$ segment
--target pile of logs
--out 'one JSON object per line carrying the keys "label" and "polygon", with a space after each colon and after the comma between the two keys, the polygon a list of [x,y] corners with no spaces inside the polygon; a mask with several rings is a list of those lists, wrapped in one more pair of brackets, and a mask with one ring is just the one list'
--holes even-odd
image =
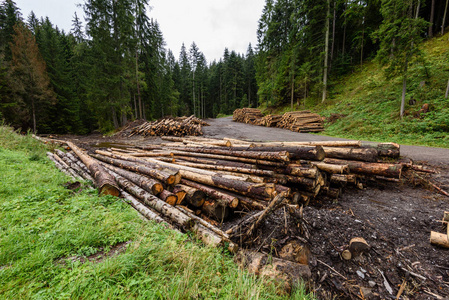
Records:
{"label": "pile of logs", "polygon": [[323,118],[319,115],[306,110],[307,111],[299,111],[287,112],[282,115],[271,115],[263,116],[259,109],[245,108],[240,109],[236,109],[233,114],[233,120],[237,122],[241,122],[249,124],[261,126],[282,128],[297,132],[320,132],[324,130],[323,123]]}
{"label": "pile of logs", "polygon": [[[162,137],[167,143],[138,147],[99,149],[88,154],[70,142],[64,142],[72,152],[57,151],[48,155],[60,169],[76,179],[81,178],[93,182],[102,194],[120,195],[145,217],[166,224],[171,228],[195,233],[205,244],[216,246],[228,245],[231,252],[238,251],[237,243],[243,245],[255,233],[258,226],[265,223],[266,218],[282,207],[291,214],[301,212],[300,206],[306,205],[311,201],[319,201],[338,198],[346,187],[362,188],[370,181],[399,182],[403,169],[420,170],[409,160],[400,159],[399,145],[392,143],[366,143],[358,141],[316,142],[253,142],[231,139],[211,139],[199,137]],[[274,270],[262,263],[264,255],[253,253],[250,263],[248,253],[242,252],[239,259],[245,266],[249,263],[263,274],[276,277],[281,270]],[[306,278],[311,275],[307,263],[293,263],[277,258],[277,264],[289,266],[301,272],[287,273],[289,280],[296,280],[295,276]],[[237,222],[227,223],[228,217],[246,212],[245,216]]]}
{"label": "pile of logs", "polygon": [[255,122],[257,122],[261,117],[262,119],[263,115],[259,109],[251,108],[243,108],[241,109],[236,109],[233,113],[233,121],[238,122],[256,125]]}
{"label": "pile of logs", "polygon": [[320,132],[324,130],[323,124],[323,120],[321,116],[315,113],[306,110],[304,111],[298,111],[288,112],[284,113],[281,120],[277,123],[277,127],[291,130],[297,132]]}
{"label": "pile of logs", "polygon": [[134,135],[153,136],[164,136],[168,135],[173,136],[196,136],[203,135],[202,126],[208,126],[209,124],[204,121],[199,119],[192,115],[193,116],[188,117],[172,118],[165,118],[157,121],[151,122],[146,122],[132,129],[129,137]]}

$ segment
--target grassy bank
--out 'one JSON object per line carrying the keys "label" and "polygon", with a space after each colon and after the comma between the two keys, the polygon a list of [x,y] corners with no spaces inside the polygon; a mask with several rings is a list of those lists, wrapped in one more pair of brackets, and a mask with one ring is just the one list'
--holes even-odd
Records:
{"label": "grassy bank", "polygon": [[45,156],[46,147],[27,136],[19,136],[7,127],[0,125],[0,298],[5,299],[210,299],[303,299],[302,290],[297,289],[291,297],[277,295],[274,286],[240,270],[233,264],[232,257],[221,250],[205,247],[187,235],[172,231],[154,223],[143,220],[129,205],[114,197],[97,197],[96,191],[83,188],[73,191],[63,187],[69,179],[57,170]]}
{"label": "grassy bank", "polygon": [[[404,144],[443,147],[449,148],[449,99],[444,98],[446,88],[449,77],[449,34],[422,43],[422,55],[419,63],[410,64],[408,79],[406,99],[406,113],[402,120],[399,115],[402,89],[402,77],[398,76],[387,80],[384,71],[376,62],[366,62],[362,67],[350,74],[339,78],[334,78],[329,91],[329,97],[323,105],[320,99],[307,99],[306,108],[327,117],[333,114],[342,114],[343,117],[332,123],[326,125],[325,135],[347,138],[377,141],[382,142],[390,141]],[[291,110],[288,104],[287,106],[274,109],[268,109],[261,107],[267,113],[279,113]],[[419,110],[425,102],[431,107],[428,113],[417,115]],[[295,109],[304,109],[303,105],[295,107]]]}

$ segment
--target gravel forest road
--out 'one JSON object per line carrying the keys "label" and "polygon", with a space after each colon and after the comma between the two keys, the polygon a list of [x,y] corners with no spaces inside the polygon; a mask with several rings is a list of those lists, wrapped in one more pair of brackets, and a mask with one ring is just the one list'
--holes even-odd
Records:
{"label": "gravel forest road", "polygon": [[[203,127],[204,137],[222,138],[226,137],[240,139],[259,141],[325,141],[348,140],[346,139],[306,133],[299,133],[279,128],[257,126],[241,123],[233,122],[231,117],[224,117],[226,118],[212,119],[205,120],[212,126]],[[427,162],[432,165],[441,166],[449,164],[449,149],[445,148],[439,148],[416,146],[401,145],[401,155],[406,156],[416,161],[420,161]]]}

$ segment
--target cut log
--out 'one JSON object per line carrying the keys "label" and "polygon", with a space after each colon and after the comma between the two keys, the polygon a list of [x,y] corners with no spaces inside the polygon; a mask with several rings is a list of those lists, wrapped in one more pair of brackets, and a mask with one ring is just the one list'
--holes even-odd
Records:
{"label": "cut log", "polygon": [[152,208],[165,217],[173,222],[178,225],[185,230],[189,230],[194,224],[194,220],[184,214],[174,207],[153,195],[152,195],[126,179],[119,175],[110,171],[109,172],[115,176],[118,184],[125,190],[129,193],[133,195],[137,198],[141,200],[147,205]]}
{"label": "cut log", "polygon": [[334,158],[350,160],[373,162],[377,161],[378,154],[376,149],[371,149],[348,148],[335,147],[323,147],[325,152],[326,157],[330,158]]}
{"label": "cut log", "polygon": [[349,171],[349,167],[346,165],[340,165],[330,164],[322,162],[311,162],[312,165],[316,166],[319,170],[332,174],[347,174]]}
{"label": "cut log", "polygon": [[431,231],[430,240],[431,244],[446,248],[449,248],[449,238],[448,234],[445,234],[437,232]]}
{"label": "cut log", "polygon": [[176,205],[183,205],[185,201],[184,201],[187,194],[179,185],[175,185],[172,190],[172,192],[176,195],[178,200],[177,201]]}
{"label": "cut log", "polygon": [[378,156],[382,156],[394,158],[399,158],[400,154],[400,145],[395,143],[378,143],[362,142],[361,144],[361,148],[368,148],[374,149],[378,152]]}
{"label": "cut log", "polygon": [[55,157],[53,153],[49,152],[47,152],[47,156],[55,165],[58,169],[68,176],[74,180],[77,180],[75,176],[70,173]]}
{"label": "cut log", "polygon": [[83,180],[83,179],[80,175],[76,173],[74,169],[71,168],[68,164],[64,162],[64,160],[56,154],[53,154],[53,157],[70,175],[77,180]]}
{"label": "cut log", "polygon": [[132,207],[141,214],[145,217],[150,220],[152,220],[158,223],[162,223],[167,225],[171,228],[173,229],[174,228],[171,224],[167,223],[164,219],[160,217],[158,213],[147,207],[141,203],[128,193],[127,192],[122,190],[121,195],[127,200],[128,200]]}
{"label": "cut log", "polygon": [[250,169],[238,167],[225,166],[221,165],[216,165],[204,164],[196,162],[189,162],[181,160],[176,159],[174,162],[176,164],[193,167],[204,169],[220,171],[225,171],[235,173],[242,173],[255,175],[266,176],[273,176],[274,172],[273,171],[257,169]]}
{"label": "cut log", "polygon": [[219,148],[218,149],[214,148],[194,148],[186,147],[182,149],[182,151],[189,152],[209,154],[237,157],[253,159],[260,160],[277,161],[282,162],[290,162],[290,154],[285,151],[272,152],[268,151],[264,152],[250,151],[243,151],[235,150],[237,151],[223,149]]}
{"label": "cut log", "polygon": [[[206,194],[211,198],[216,200],[218,202],[223,206],[227,206],[231,208],[236,208],[238,205],[239,201],[237,197],[234,197],[228,194],[218,191],[215,189],[186,179],[182,179],[181,182],[182,183],[193,188],[203,191]],[[201,206],[197,206],[195,207],[199,207]]]}
{"label": "cut log", "polygon": [[67,165],[69,167],[75,171],[75,173],[82,177],[83,180],[94,182],[94,180],[90,175],[90,174],[80,167],[76,162],[71,159],[70,158],[67,154],[62,151],[58,149],[54,149],[57,154]]}
{"label": "cut log", "polygon": [[102,166],[110,170],[111,170],[129,180],[143,189],[149,192],[154,195],[157,195],[163,191],[163,186],[161,183],[154,179],[122,169],[105,163],[101,163]]}
{"label": "cut log", "polygon": [[[199,189],[187,185],[181,184],[179,184],[174,187],[178,189],[182,190],[186,192],[186,198],[185,198],[187,202],[195,207],[201,207],[204,203],[206,199],[206,195],[205,192]],[[183,182],[183,180],[180,181]]]}
{"label": "cut log", "polygon": [[[176,176],[175,176],[164,171],[153,168],[143,165],[146,162],[138,159],[133,159],[130,157],[115,155],[113,155],[107,152],[97,150],[97,155],[92,156],[102,161],[115,166],[128,170],[139,173],[144,174],[161,181],[168,185],[172,185],[176,183]],[[126,160],[113,158],[118,157],[128,159]],[[106,155],[110,155],[112,157],[107,157]]]}
{"label": "cut log", "polygon": [[98,189],[100,194],[107,195],[119,196],[120,192],[119,188],[116,183],[113,176],[110,175],[102,166],[88,155],[83,152],[82,150],[72,143],[67,141],[66,143],[79,158],[80,158],[90,171],[91,174],[94,179],[94,182]]}
{"label": "cut log", "polygon": [[201,208],[201,211],[205,213],[207,215],[221,222],[229,216],[229,208],[225,206],[223,206],[216,201],[212,200],[206,200]]}
{"label": "cut log", "polygon": [[265,160],[248,158],[223,155],[210,154],[191,152],[175,150],[173,150],[172,153],[174,157],[188,156],[195,157],[199,157],[213,159],[225,160],[232,161],[236,161],[250,164],[268,166],[281,167],[285,166],[285,162],[280,162]]}
{"label": "cut log", "polygon": [[347,250],[344,250],[341,254],[342,258],[346,260],[351,260],[352,256],[351,252],[350,251],[346,249]]}
{"label": "cut log", "polygon": [[350,240],[349,246],[349,250],[351,253],[353,257],[354,257],[362,253],[369,251],[370,247],[364,238],[360,237],[355,237]]}
{"label": "cut log", "polygon": [[159,195],[159,198],[163,200],[167,203],[173,206],[174,206],[177,204],[178,200],[178,198],[176,194],[172,193],[171,192],[167,190],[163,190]]}
{"label": "cut log", "polygon": [[375,163],[367,163],[355,161],[351,161],[335,159],[327,158],[325,160],[326,163],[344,165],[348,165],[350,172],[359,174],[372,175],[376,175],[395,178],[400,178],[403,166],[400,164]]}
{"label": "cut log", "polygon": [[301,282],[306,281],[311,277],[311,273],[310,268],[306,265],[293,262],[274,257],[270,257],[266,254],[245,250],[240,250],[234,258],[237,265],[248,270],[248,272],[264,277],[264,276],[272,279],[282,284],[288,293],[291,291],[292,287],[300,284]]}
{"label": "cut log", "polygon": [[[290,160],[297,160],[301,159],[310,160],[322,161],[325,157],[325,153],[322,146],[305,146],[289,147],[267,146],[260,147],[254,146],[249,147],[233,147],[227,148],[233,152],[240,152],[247,153],[248,151],[253,152],[262,153],[266,152],[267,153],[277,153],[288,152]],[[267,158],[267,160],[275,160],[271,159]],[[283,161],[288,161],[287,159]]]}

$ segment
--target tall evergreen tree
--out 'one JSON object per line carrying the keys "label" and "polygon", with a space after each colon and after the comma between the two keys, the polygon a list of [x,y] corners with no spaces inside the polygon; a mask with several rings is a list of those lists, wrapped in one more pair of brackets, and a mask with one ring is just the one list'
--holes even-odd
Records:
{"label": "tall evergreen tree", "polygon": [[379,29],[372,35],[379,40],[380,48],[377,54],[377,58],[381,64],[388,66],[385,71],[388,78],[397,74],[403,76],[402,96],[400,110],[400,116],[402,117],[404,113],[408,70],[409,65],[420,52],[419,43],[423,39],[421,35],[427,27],[428,23],[419,17],[420,0],[382,0],[382,5],[381,10],[384,20]]}

